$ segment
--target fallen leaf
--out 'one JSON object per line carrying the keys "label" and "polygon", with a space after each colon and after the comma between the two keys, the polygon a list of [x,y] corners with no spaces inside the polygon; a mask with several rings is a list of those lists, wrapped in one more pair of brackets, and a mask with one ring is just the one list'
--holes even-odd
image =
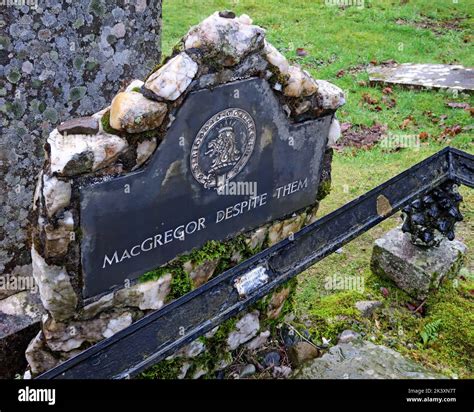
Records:
{"label": "fallen leaf", "polygon": [[420,133],[419,136],[420,140],[427,140],[429,136],[430,135],[426,132],[424,131]]}
{"label": "fallen leaf", "polygon": [[342,69],[338,71],[336,75],[336,77],[338,77],[339,78],[344,76],[345,75],[345,71],[346,70]]}
{"label": "fallen leaf", "polygon": [[470,107],[469,103],[463,102],[449,102],[446,104],[448,107],[455,108],[459,108],[467,110],[471,108]]}
{"label": "fallen leaf", "polygon": [[407,303],[406,306],[409,310],[413,312],[414,311],[416,310],[416,306],[413,305],[409,303]]}
{"label": "fallen leaf", "polygon": [[352,123],[348,122],[344,122],[340,125],[341,131],[341,133],[343,133],[350,129],[352,127]]}
{"label": "fallen leaf", "polygon": [[380,290],[382,294],[385,298],[387,298],[389,294],[389,290],[385,287],[381,287]]}
{"label": "fallen leaf", "polygon": [[412,116],[408,116],[408,117],[404,119],[402,123],[399,127],[403,130],[407,128],[409,124],[411,124],[413,119]]}
{"label": "fallen leaf", "polygon": [[308,55],[309,53],[303,48],[297,48],[296,50],[296,54],[303,57]]}
{"label": "fallen leaf", "polygon": [[396,99],[388,97],[389,96],[382,96],[382,101],[388,108],[392,108],[396,106]]}
{"label": "fallen leaf", "polygon": [[381,91],[385,94],[391,94],[393,92],[391,87],[386,87]]}
{"label": "fallen leaf", "polygon": [[378,99],[373,97],[368,93],[363,93],[362,96],[362,100],[366,103],[371,104],[369,105],[374,105],[378,104]]}

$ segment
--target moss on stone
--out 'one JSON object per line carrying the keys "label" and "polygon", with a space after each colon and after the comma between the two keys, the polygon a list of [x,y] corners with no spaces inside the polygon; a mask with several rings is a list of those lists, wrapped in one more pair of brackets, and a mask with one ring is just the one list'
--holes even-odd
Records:
{"label": "moss on stone", "polygon": [[318,201],[320,201],[330,194],[331,190],[331,182],[330,180],[326,180],[321,182],[319,187],[316,199]]}
{"label": "moss on stone", "polygon": [[117,130],[111,127],[110,122],[110,110],[108,110],[102,115],[101,119],[101,122],[103,130],[107,133],[117,135],[121,135],[120,131]]}
{"label": "moss on stone", "polygon": [[183,364],[183,360],[176,358],[168,360],[164,360],[143,372],[137,377],[140,379],[175,379],[179,376],[181,368]]}
{"label": "moss on stone", "polygon": [[175,270],[172,274],[171,289],[170,293],[168,297],[169,300],[173,300],[178,298],[188,293],[192,290],[192,283],[190,278],[188,274],[186,274],[182,268]]}

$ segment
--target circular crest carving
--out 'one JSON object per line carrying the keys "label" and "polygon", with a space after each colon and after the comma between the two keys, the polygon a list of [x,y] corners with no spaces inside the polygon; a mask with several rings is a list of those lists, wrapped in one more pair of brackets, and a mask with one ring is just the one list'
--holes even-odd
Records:
{"label": "circular crest carving", "polygon": [[256,131],[254,120],[249,113],[242,109],[236,108],[230,108],[214,114],[201,128],[195,138],[191,149],[190,158],[191,171],[195,179],[206,188],[218,188],[236,176],[246,165],[255,147]]}

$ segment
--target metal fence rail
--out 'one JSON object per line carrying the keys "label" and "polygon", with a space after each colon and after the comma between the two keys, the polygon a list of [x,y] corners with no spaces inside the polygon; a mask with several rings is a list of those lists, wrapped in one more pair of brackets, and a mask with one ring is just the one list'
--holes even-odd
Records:
{"label": "metal fence rail", "polygon": [[[229,318],[244,310],[280,285],[395,213],[410,202],[448,180],[453,180],[474,188],[474,156],[464,152],[448,147],[435,154],[294,234],[292,238],[280,242],[225,272],[193,291],[172,302],[161,309],[148,315],[115,335],[91,347],[75,357],[40,375],[38,379],[85,379],[112,378],[119,379],[132,377],[168,356]],[[239,293],[235,285],[236,280],[244,279],[255,272],[257,287],[250,287],[244,292]]]}

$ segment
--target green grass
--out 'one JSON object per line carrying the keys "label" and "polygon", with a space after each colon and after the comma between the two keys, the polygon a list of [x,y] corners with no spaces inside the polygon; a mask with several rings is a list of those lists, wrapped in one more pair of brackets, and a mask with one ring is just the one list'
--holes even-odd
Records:
{"label": "green grass", "polygon": [[[429,136],[420,148],[386,152],[377,147],[370,150],[348,150],[335,154],[333,164],[333,185],[331,193],[321,204],[320,216],[330,212],[439,150],[448,144],[473,153],[472,118],[466,110],[447,108],[447,102],[467,102],[474,106],[473,96],[432,91],[413,91],[394,87],[391,96],[397,103],[392,109],[381,103],[382,111],[376,111],[361,100],[364,92],[380,100],[383,90],[367,86],[368,77],[363,67],[373,61],[379,62],[392,59],[400,63],[455,63],[474,67],[472,2],[461,0],[457,3],[446,0],[410,0],[402,6],[399,1],[366,1],[362,9],[351,7],[344,9],[325,6],[323,1],[307,0],[242,0],[238,1],[198,0],[165,0],[163,8],[163,53],[168,55],[176,43],[189,28],[217,10],[229,9],[250,15],[255,23],[267,29],[267,37],[293,63],[301,65],[315,77],[333,82],[345,91],[348,103],[337,112],[340,120],[358,125],[387,124],[389,133],[415,136],[425,131]],[[369,265],[373,241],[402,222],[397,214],[345,246],[341,254],[333,254],[300,275],[295,309],[315,339],[333,338],[345,328],[351,327],[364,333],[372,340],[392,346],[403,353],[448,375],[473,378],[473,299],[470,291],[474,288],[474,261],[470,252],[463,270],[466,279],[457,286],[448,283],[426,302],[426,317],[416,317],[403,306],[411,300],[390,283],[379,279],[370,272]],[[458,226],[457,235],[472,251],[474,247],[474,192],[463,187],[465,220]],[[325,295],[324,283],[327,275],[357,276],[364,281],[364,291],[334,291]],[[359,299],[382,299],[385,305],[374,320],[360,319],[352,306]],[[415,23],[428,19],[439,23],[455,18],[460,19],[459,28],[437,35],[432,30],[415,27]],[[437,334],[424,345],[421,333],[432,322],[439,324]],[[454,137],[441,138],[444,127],[460,125],[464,130]],[[297,57],[296,51],[300,46],[308,51],[307,57]],[[399,127],[409,115],[414,120],[403,130]],[[380,286],[388,287],[390,294],[386,299],[381,295]],[[413,24],[396,25],[396,19],[402,19]],[[434,121],[445,115],[444,125]]]}

